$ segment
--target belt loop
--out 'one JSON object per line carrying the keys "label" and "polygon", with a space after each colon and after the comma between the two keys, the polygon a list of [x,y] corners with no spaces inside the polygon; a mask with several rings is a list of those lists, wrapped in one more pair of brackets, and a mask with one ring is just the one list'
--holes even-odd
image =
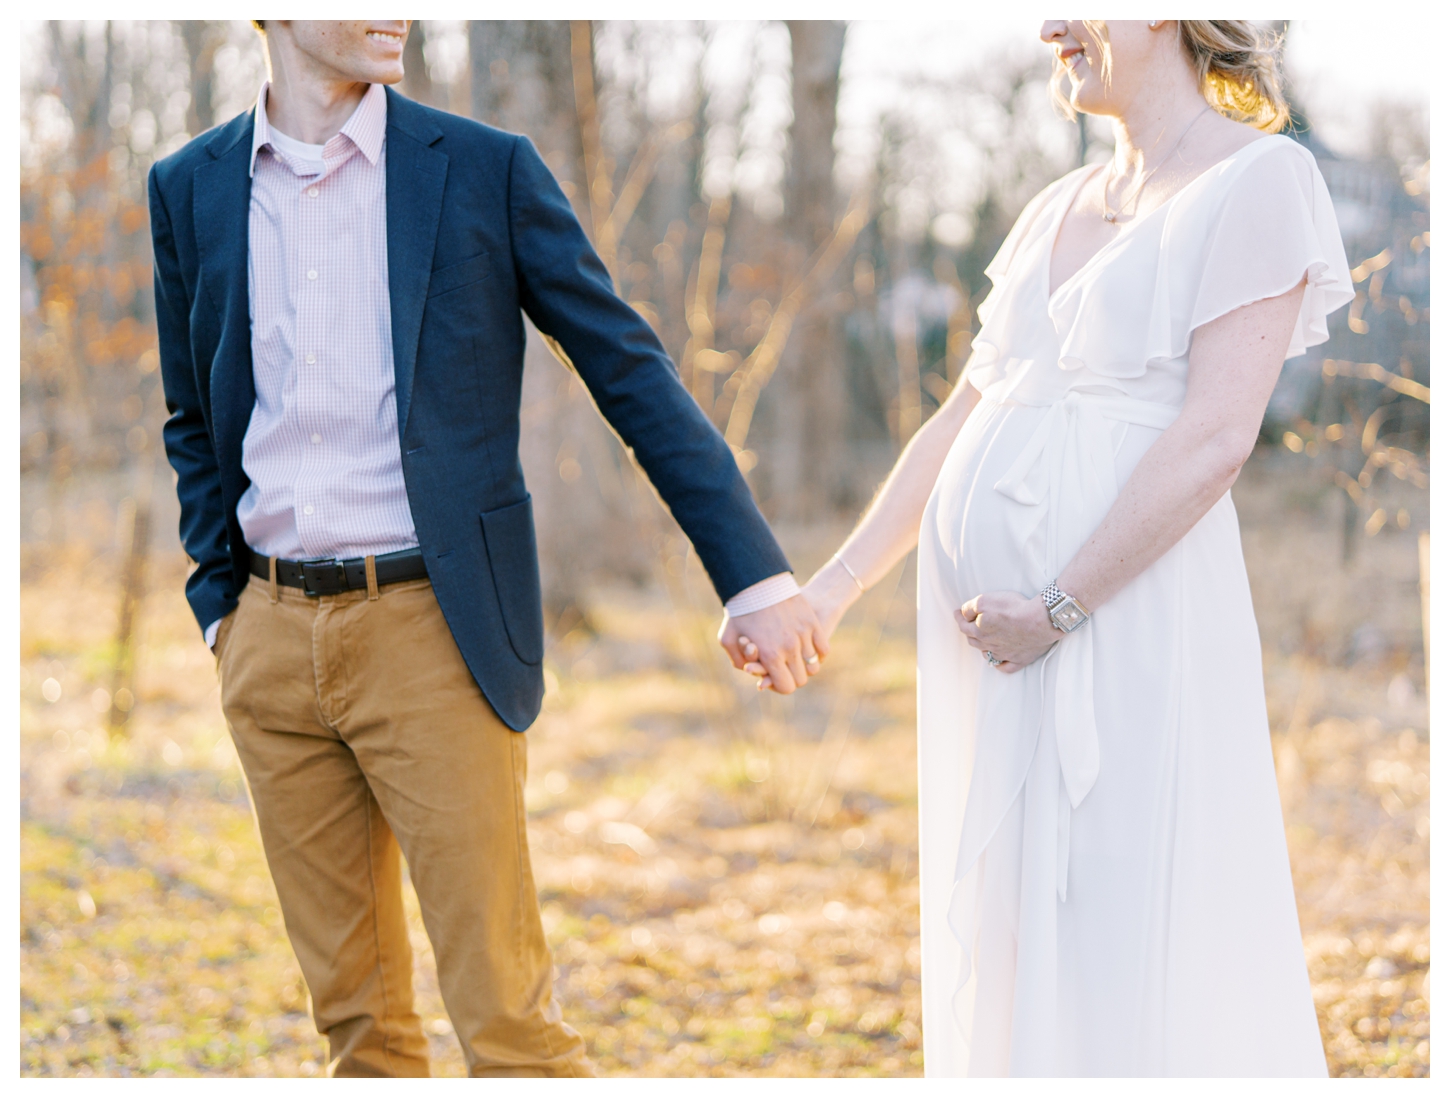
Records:
{"label": "belt loop", "polygon": [[376,571],[375,556],[369,554],[365,559],[365,571],[369,601],[376,601],[379,597],[379,590]]}
{"label": "belt loop", "polygon": [[269,556],[269,597],[270,603],[275,604],[278,602],[277,568],[277,558]]}

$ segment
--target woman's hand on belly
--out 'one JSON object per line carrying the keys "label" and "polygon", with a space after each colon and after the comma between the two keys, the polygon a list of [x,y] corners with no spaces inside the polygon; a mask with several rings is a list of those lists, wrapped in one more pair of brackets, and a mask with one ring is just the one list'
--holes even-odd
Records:
{"label": "woman's hand on belly", "polygon": [[995,665],[997,670],[1009,674],[1018,671],[1043,656],[1063,635],[1052,626],[1041,598],[1024,596],[1016,592],[1004,591],[978,595],[954,612],[959,627],[972,647],[984,653],[990,652],[1000,663]]}

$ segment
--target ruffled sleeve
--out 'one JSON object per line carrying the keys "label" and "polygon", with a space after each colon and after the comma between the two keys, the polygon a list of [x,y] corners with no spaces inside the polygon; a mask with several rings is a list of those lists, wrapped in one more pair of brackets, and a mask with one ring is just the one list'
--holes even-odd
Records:
{"label": "ruffled sleeve", "polygon": [[1307,277],[1307,286],[1286,356],[1291,358],[1328,339],[1327,315],[1353,300],[1354,292],[1343,244],[1330,196],[1311,153],[1288,138],[1269,138],[1274,145],[1249,161],[1226,189],[1204,242],[1203,257],[1187,325],[1189,332],[1242,306],[1286,293]]}
{"label": "ruffled sleeve", "polygon": [[1286,357],[1296,356],[1328,338],[1327,315],[1353,299],[1352,282],[1330,197],[1311,153],[1285,136],[1258,139],[1189,183],[1177,196],[1131,225],[1060,288],[1047,307],[1059,339],[1059,367],[1125,383],[1145,375],[1150,365],[1177,362],[1185,369],[1194,330],[1242,306],[1286,293],[1307,277],[1307,287]]}
{"label": "ruffled sleeve", "polygon": [[1045,227],[1039,224],[1040,216],[1053,197],[1074,186],[1074,181],[1081,172],[1089,169],[1077,169],[1050,184],[1028,201],[995,255],[983,271],[991,281],[995,290],[1004,286],[1017,256],[1024,251],[1026,242]]}
{"label": "ruffled sleeve", "polygon": [[1039,302],[1035,311],[1031,303],[1020,300],[1032,284],[1023,268],[1035,262],[1044,235],[1055,222],[1053,200],[1065,192],[1074,193],[1079,173],[1088,169],[1078,169],[1049,185],[1028,202],[984,272],[993,286],[976,310],[981,327],[972,343],[972,352],[966,370],[969,382],[983,393],[1002,382],[1006,357],[1023,355],[1032,333],[1021,329],[1025,320],[1039,327],[1038,320],[1043,303]]}

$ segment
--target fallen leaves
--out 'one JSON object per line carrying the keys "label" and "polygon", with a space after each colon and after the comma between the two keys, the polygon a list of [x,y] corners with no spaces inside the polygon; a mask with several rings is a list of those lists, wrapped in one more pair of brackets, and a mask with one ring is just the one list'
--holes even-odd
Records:
{"label": "fallen leaves", "polygon": [[[698,664],[714,624],[652,592],[596,590],[586,627],[551,642],[545,715],[530,733],[528,802],[534,871],[565,1019],[581,1032],[605,1075],[918,1075],[922,1073],[913,711],[913,623],[909,592],[884,609],[885,639],[847,619],[822,679],[789,700],[738,692]],[[28,1075],[314,1075],[325,1071],[326,1047],[314,1030],[217,704],[215,670],[181,597],[184,561],[155,564],[129,741],[109,740],[96,723],[107,627],[89,607],[113,603],[109,582],[88,553],[55,551],[22,578],[21,1074]],[[1414,677],[1401,665],[1347,665],[1331,651],[1336,624],[1297,590],[1305,574],[1336,575],[1325,516],[1285,511],[1270,481],[1257,498],[1252,465],[1235,490],[1249,535],[1246,553],[1267,638],[1293,629],[1294,646],[1267,644],[1265,669],[1279,778],[1309,971],[1333,1075],[1429,1074],[1428,736]],[[462,1074],[462,1059],[439,994],[430,947],[412,889],[407,894],[418,1005],[437,1075]],[[1414,568],[1386,555],[1336,582],[1369,586]],[[1388,586],[1373,605],[1418,627],[1417,603]],[[838,708],[856,716],[827,743],[822,735]],[[1386,533],[1375,553],[1393,554],[1399,542]],[[836,704],[843,690],[857,691],[860,706]]]}

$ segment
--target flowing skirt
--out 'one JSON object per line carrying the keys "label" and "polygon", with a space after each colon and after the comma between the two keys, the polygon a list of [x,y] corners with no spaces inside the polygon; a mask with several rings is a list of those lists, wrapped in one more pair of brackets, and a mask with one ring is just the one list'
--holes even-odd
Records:
{"label": "flowing skirt", "polygon": [[1047,406],[981,401],[945,461],[922,522],[918,568],[918,692],[924,1041],[928,1076],[1324,1076],[1326,1067],[1303,954],[1268,732],[1259,643],[1232,499],[1226,494],[1181,541],[1037,663],[1010,677],[992,670],[958,631],[951,611],[976,594],[1002,590],[1035,593],[1070,560],[1176,409],[1078,392]]}

